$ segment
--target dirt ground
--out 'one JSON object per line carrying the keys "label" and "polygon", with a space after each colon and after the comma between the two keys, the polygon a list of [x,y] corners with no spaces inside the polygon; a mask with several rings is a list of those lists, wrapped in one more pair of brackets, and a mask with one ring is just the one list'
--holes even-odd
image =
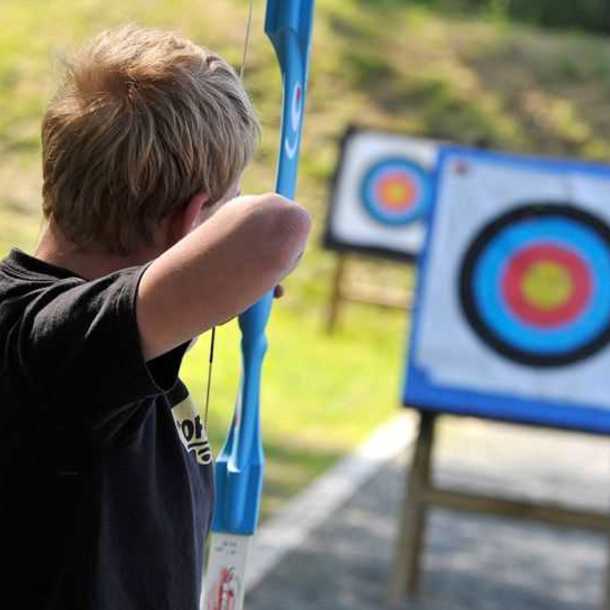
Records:
{"label": "dirt ground", "polygon": [[[421,595],[418,600],[405,600],[399,610],[594,610],[601,608],[609,540],[599,534],[434,509],[429,515]],[[406,466],[410,456],[403,456],[384,467],[307,539],[307,543],[287,556],[247,598],[247,610],[377,610],[390,607],[386,598],[399,510],[402,501]],[[439,484],[514,497],[549,501],[610,512],[610,442],[606,438],[483,422],[471,419],[446,419],[438,438],[434,463],[435,479]]]}

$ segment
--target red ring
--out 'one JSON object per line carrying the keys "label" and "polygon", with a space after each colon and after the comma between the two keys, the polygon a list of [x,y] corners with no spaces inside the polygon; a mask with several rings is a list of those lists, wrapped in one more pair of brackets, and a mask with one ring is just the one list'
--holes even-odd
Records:
{"label": "red ring", "polygon": [[[566,248],[549,243],[543,243],[524,248],[513,257],[508,264],[501,280],[501,287],[503,296],[512,312],[525,322],[537,326],[545,328],[554,328],[568,323],[575,319],[585,308],[590,298],[592,290],[592,283],[591,276],[587,263],[577,253]],[[542,261],[547,261],[556,263],[568,271],[572,282],[572,293],[566,302],[559,306],[552,309],[544,310],[533,306],[526,298],[522,290],[523,278],[531,265]]]}

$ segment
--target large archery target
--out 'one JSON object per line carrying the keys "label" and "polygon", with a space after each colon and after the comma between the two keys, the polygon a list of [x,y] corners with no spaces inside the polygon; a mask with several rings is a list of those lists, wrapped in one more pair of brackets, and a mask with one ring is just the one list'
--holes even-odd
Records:
{"label": "large archery target", "polygon": [[475,333],[499,354],[522,364],[543,367],[566,365],[585,359],[605,347],[610,339],[610,229],[598,217],[568,205],[547,203],[525,205],[500,216],[488,224],[475,237],[464,258],[460,272],[460,301],[465,315]]}
{"label": "large archery target", "polygon": [[344,139],[334,184],[325,237],[325,245],[333,249],[363,251],[383,256],[413,258],[419,254],[424,240],[428,213],[433,195],[434,173],[437,157],[438,144],[432,141],[379,132],[350,130]]}
{"label": "large archery target", "polygon": [[432,206],[430,231],[420,263],[417,296],[404,394],[405,403],[424,408],[597,431],[610,432],[610,225],[610,167],[448,147],[440,153],[437,196]]}

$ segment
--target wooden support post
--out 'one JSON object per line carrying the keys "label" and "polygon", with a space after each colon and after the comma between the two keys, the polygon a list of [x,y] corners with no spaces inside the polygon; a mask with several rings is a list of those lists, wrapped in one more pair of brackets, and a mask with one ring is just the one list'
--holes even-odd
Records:
{"label": "wooden support post", "polygon": [[401,516],[390,584],[390,603],[399,604],[406,595],[417,595],[421,569],[421,559],[426,525],[427,507],[425,501],[425,493],[430,484],[432,455],[436,415],[421,411],[418,437],[414,449],[411,467],[407,469],[408,474],[405,488],[406,494],[401,510]]}
{"label": "wooden support post", "polygon": [[605,576],[604,591],[604,595],[602,605],[602,610],[610,610],[610,528],[607,533],[608,534],[607,543],[606,569]]}
{"label": "wooden support post", "polygon": [[339,253],[337,256],[337,261],[331,291],[331,295],[328,310],[326,329],[328,334],[332,334],[334,331],[339,317],[342,298],[342,292],[343,280],[345,273],[347,259],[346,255]]}
{"label": "wooden support post", "polygon": [[423,490],[421,500],[429,506],[456,511],[468,512],[508,518],[516,520],[534,521],[560,527],[576,528],[600,532],[607,534],[610,529],[610,515],[593,511],[571,508],[555,504],[543,502],[534,502],[460,491],[455,489],[446,489],[436,488],[432,485]]}
{"label": "wooden support post", "polygon": [[605,535],[608,547],[603,599],[601,609],[610,610],[610,514],[550,503],[529,501],[436,487],[432,479],[432,454],[434,442],[434,431],[437,414],[420,411],[420,425],[411,465],[407,470],[406,491],[400,514],[400,521],[390,580],[389,600],[392,605],[399,605],[407,595],[412,596],[418,594],[426,524],[427,510],[431,507],[539,522],[560,527],[576,528],[599,532]]}

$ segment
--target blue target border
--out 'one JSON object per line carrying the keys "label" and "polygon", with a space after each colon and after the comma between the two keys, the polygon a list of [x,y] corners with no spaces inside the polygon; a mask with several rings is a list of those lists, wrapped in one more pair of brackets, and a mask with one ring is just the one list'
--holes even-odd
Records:
{"label": "blue target border", "polygon": [[425,286],[429,259],[438,211],[436,204],[438,197],[437,189],[442,187],[444,173],[450,169],[456,160],[483,163],[541,171],[557,176],[579,174],[610,180],[610,166],[568,160],[528,157],[492,151],[485,151],[457,146],[442,146],[439,152],[438,177],[432,197],[432,205],[429,214],[430,225],[427,239],[419,259],[412,328],[408,344],[402,394],[402,405],[424,411],[469,416],[529,425],[580,431],[602,435],[610,435],[610,404],[595,406],[560,401],[527,399],[504,393],[472,391],[458,386],[440,384],[429,371],[417,365],[415,357],[409,358],[407,354],[416,355],[419,347],[419,338],[423,315],[420,305]]}
{"label": "blue target border", "polygon": [[[428,211],[431,204],[431,178],[430,173],[417,164],[403,157],[393,156],[381,158],[370,167],[362,180],[360,190],[362,204],[369,215],[376,221],[385,226],[405,226],[424,217]],[[375,188],[377,181],[388,171],[403,171],[416,181],[419,188],[419,197],[413,208],[403,212],[393,212],[385,211],[379,204],[375,195]]]}

